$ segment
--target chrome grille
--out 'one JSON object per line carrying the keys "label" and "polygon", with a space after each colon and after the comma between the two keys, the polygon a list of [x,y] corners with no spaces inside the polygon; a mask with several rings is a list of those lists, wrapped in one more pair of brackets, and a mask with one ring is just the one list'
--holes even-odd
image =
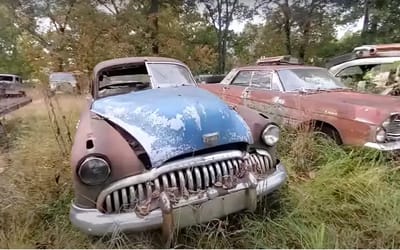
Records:
{"label": "chrome grille", "polygon": [[391,117],[391,121],[386,129],[387,135],[387,137],[389,141],[398,140],[400,139],[400,117],[399,115],[395,115]]}
{"label": "chrome grille", "polygon": [[158,175],[156,178],[135,184],[128,185],[108,191],[104,195],[100,195],[98,203],[101,209],[106,213],[115,213],[127,211],[131,211],[139,205],[151,200],[156,195],[163,191],[174,190],[177,196],[183,197],[189,193],[200,193],[208,188],[213,186],[229,188],[224,186],[225,180],[237,180],[244,176],[244,166],[252,166],[249,170],[259,175],[268,173],[273,165],[271,157],[267,154],[263,155],[257,154],[251,154],[244,158],[242,152],[236,151],[241,153],[234,157],[226,159],[213,161],[207,163],[174,170]]}

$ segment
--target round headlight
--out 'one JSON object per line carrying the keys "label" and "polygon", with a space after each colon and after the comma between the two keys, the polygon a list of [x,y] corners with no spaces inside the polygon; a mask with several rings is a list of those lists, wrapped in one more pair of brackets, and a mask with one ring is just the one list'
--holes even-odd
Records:
{"label": "round headlight", "polygon": [[378,128],[376,134],[376,141],[380,143],[381,143],[385,142],[386,138],[386,131],[382,128]]}
{"label": "round headlight", "polygon": [[280,133],[280,129],[278,126],[271,124],[264,129],[264,130],[262,134],[262,138],[264,142],[265,143],[269,146],[273,146],[279,141]]}
{"label": "round headlight", "polygon": [[87,184],[88,185],[97,185],[102,183],[106,181],[109,176],[111,171],[108,163],[104,159],[97,157],[89,156],[91,157],[86,158],[80,166],[78,171],[78,175],[83,183]]}

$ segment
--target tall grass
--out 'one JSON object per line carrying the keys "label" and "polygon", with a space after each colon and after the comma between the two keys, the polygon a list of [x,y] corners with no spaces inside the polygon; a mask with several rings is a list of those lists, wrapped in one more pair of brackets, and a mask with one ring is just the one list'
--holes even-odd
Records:
{"label": "tall grass", "polygon": [[[389,161],[381,153],[368,149],[338,147],[328,140],[312,137],[308,132],[287,130],[283,134],[279,149],[281,158],[288,169],[290,177],[286,186],[278,193],[274,194],[275,199],[263,199],[255,213],[242,212],[202,225],[198,225],[180,230],[174,243],[177,247],[198,248],[400,248],[400,177],[398,163]],[[60,147],[56,139],[60,135],[54,132],[54,121],[50,118],[44,99],[15,112],[6,122],[7,136],[1,140],[3,149],[2,162],[5,171],[0,174],[0,212],[0,248],[102,248],[106,247],[137,248],[162,247],[159,240],[160,236],[158,231],[132,235],[116,234],[110,237],[95,238],[84,235],[72,227],[68,219],[69,205],[72,198],[72,192],[69,165],[69,154]],[[81,97],[63,96],[53,108],[61,124],[65,125],[73,135],[80,108],[84,102]],[[67,129],[62,129],[61,134],[67,143],[68,133]]]}

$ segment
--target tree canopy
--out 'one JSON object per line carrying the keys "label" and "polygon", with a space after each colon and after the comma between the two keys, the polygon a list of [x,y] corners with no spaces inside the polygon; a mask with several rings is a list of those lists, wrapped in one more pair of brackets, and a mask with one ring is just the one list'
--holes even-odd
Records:
{"label": "tree canopy", "polygon": [[[252,1],[236,0],[170,0],[166,1],[152,0],[135,1],[129,0],[5,0],[0,3],[0,71],[21,74],[27,77],[40,78],[52,71],[79,71],[89,73],[95,64],[103,60],[116,57],[151,55],[159,55],[177,58],[187,63],[194,73],[224,73],[233,66],[253,63],[258,57],[290,54],[312,64],[322,64],[326,58],[349,51],[355,46],[368,43],[383,43],[400,42],[400,8],[397,0],[364,0],[360,1],[328,0],[256,0]],[[336,28],[340,25],[350,25],[362,19],[364,27],[358,32],[347,34],[341,39],[336,39]],[[234,21],[247,23],[240,33],[232,31]],[[250,23],[256,15],[264,21],[258,24]]]}

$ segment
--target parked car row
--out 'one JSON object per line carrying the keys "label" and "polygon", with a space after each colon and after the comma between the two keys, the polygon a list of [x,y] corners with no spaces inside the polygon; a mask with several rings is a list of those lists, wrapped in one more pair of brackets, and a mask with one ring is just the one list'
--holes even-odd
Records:
{"label": "parked car row", "polygon": [[234,68],[218,83],[198,79],[201,83],[197,83],[188,67],[180,61],[163,57],[132,57],[115,59],[101,62],[94,68],[91,89],[91,97],[80,117],[71,154],[71,162],[75,195],[70,211],[71,223],[88,234],[97,235],[111,234],[115,232],[142,231],[154,228],[161,228],[166,241],[170,241],[176,228],[205,222],[246,209],[255,211],[258,199],[279,189],[285,182],[287,175],[284,165],[280,162],[276,149],[280,136],[280,127],[310,125],[316,130],[324,133],[339,144],[364,146],[386,151],[400,150],[400,98],[394,97],[354,92],[325,68],[302,65],[292,57],[261,58],[255,65]]}
{"label": "parked car row", "polygon": [[[17,109],[30,103],[33,100],[27,96],[22,84],[22,80],[21,76],[12,74],[0,74],[0,118],[5,115]],[[0,120],[0,135],[2,132],[2,126]]]}
{"label": "parked car row", "polygon": [[[340,78],[343,83],[355,85],[358,90],[371,89],[378,93],[385,95],[393,95],[400,96],[400,44],[384,44],[382,45],[366,45],[354,48],[354,50],[350,53],[333,58],[329,60],[326,66],[334,76]],[[371,86],[365,86],[369,83],[367,81],[371,82]]]}
{"label": "parked car row", "polygon": [[338,144],[353,145],[362,145],[385,151],[400,150],[400,101],[398,97],[355,92],[348,88],[324,68],[308,66],[287,61],[285,57],[277,58],[257,61],[257,65],[237,68],[231,70],[220,84],[202,85],[200,86],[216,94],[229,103],[243,105],[259,111],[269,117],[273,117],[281,125],[288,125],[294,127],[309,125],[333,138]]}

